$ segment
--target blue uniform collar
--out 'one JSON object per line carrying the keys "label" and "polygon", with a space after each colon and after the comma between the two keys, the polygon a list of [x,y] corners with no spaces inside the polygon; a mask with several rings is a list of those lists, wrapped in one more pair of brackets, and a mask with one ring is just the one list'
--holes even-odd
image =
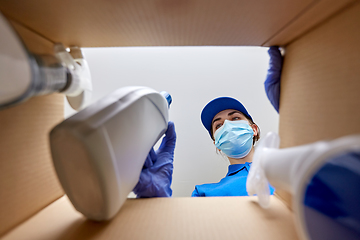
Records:
{"label": "blue uniform collar", "polygon": [[244,164],[233,164],[228,166],[228,172],[226,176],[228,176],[233,175],[233,174],[245,169],[248,171],[249,171],[251,163],[252,162],[247,162]]}

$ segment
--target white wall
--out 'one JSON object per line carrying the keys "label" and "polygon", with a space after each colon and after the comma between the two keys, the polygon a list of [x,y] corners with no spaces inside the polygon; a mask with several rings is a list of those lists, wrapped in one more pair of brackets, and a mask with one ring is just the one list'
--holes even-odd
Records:
{"label": "white wall", "polygon": [[[215,148],[207,132],[201,123],[200,114],[202,109],[208,101],[219,96],[231,96],[240,99],[261,129],[262,136],[269,131],[278,131],[278,115],[267,99],[263,84],[265,79],[268,62],[267,48],[253,47],[157,47],[139,48],[91,48],[83,50],[90,67],[93,83],[93,102],[118,88],[131,85],[141,85],[150,87],[159,91],[165,90],[172,95],[173,101],[170,111],[170,120],[174,121],[178,138],[175,152],[174,169],[172,188],[174,197],[190,196],[196,184],[217,182],[226,175],[228,162],[215,152]],[[67,104],[65,110],[65,116],[69,116],[74,113]]]}

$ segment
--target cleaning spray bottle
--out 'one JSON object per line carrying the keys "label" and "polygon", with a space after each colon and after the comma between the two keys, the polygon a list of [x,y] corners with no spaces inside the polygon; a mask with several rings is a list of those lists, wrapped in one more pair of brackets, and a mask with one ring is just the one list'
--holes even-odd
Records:
{"label": "cleaning spray bottle", "polygon": [[293,196],[293,201],[292,205],[294,213],[296,226],[301,239],[321,240],[344,239],[351,240],[360,239],[360,135],[347,136],[330,141],[321,141],[306,145],[289,148],[279,149],[279,136],[274,133],[269,133],[259,144],[255,152],[252,166],[250,170],[247,182],[247,192],[251,195],[257,194],[260,205],[264,208],[269,207],[269,182],[277,190],[285,190]]}
{"label": "cleaning spray bottle", "polygon": [[160,93],[148,87],[126,87],[117,90],[57,125],[50,133],[50,143],[52,156],[55,169],[62,186],[75,208],[89,219],[99,221],[111,219],[119,210],[138,181],[145,160],[152,147],[167,130],[168,122],[168,108],[171,102],[171,96],[165,92]]}

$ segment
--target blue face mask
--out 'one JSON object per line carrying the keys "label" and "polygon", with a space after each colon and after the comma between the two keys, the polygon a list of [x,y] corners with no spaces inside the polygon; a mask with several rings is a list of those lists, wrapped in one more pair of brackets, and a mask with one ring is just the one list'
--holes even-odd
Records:
{"label": "blue face mask", "polygon": [[224,124],[218,129],[216,131],[214,135],[215,139],[215,146],[219,149],[229,157],[234,158],[243,158],[248,155],[252,147],[254,131],[253,130],[247,121],[243,120],[237,121],[231,121],[225,120]]}

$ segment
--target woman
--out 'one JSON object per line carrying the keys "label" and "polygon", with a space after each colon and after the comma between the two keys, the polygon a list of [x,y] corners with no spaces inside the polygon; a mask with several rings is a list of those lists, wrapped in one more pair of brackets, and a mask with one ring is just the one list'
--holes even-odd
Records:
{"label": "woman", "polygon": [[[239,101],[230,97],[219,97],[209,102],[202,111],[201,118],[203,124],[213,141],[217,149],[228,157],[230,163],[227,175],[217,183],[213,183],[200,185],[196,185],[192,195],[194,197],[217,196],[248,196],[246,189],[246,181],[254,153],[254,144],[260,137],[260,129],[254,122],[251,116]],[[271,195],[275,190],[270,187]]]}
{"label": "woman", "polygon": [[[194,189],[192,196],[246,196],[246,180],[247,176],[254,152],[253,146],[260,136],[260,131],[257,125],[253,122],[252,118],[243,105],[235,99],[224,97],[215,99],[207,104],[203,110],[201,118],[204,125],[214,142],[217,149],[227,155],[230,162],[229,171],[227,175],[219,183],[198,185]],[[170,123],[160,148],[156,153],[153,148],[147,158],[141,173],[139,181],[134,189],[134,193],[139,197],[169,197],[173,194],[170,186],[172,181],[173,163],[176,135],[173,123]],[[278,46],[271,46],[268,51],[270,58],[268,73],[265,82],[265,90],[270,101],[276,110],[279,111],[280,84],[280,78],[283,59]],[[229,136],[237,136],[240,138],[235,141]],[[235,122],[238,121],[246,124],[239,124]],[[270,187],[271,193],[275,190]],[[235,144],[239,142],[242,144]]]}

